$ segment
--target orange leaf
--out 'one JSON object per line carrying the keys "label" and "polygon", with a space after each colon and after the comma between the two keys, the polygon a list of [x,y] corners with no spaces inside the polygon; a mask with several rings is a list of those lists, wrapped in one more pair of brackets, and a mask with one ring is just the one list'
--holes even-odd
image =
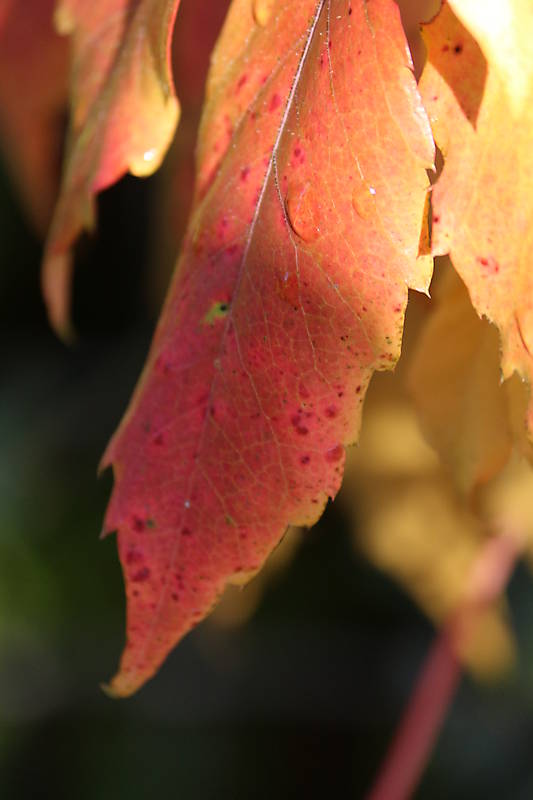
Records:
{"label": "orange leaf", "polygon": [[[503,375],[508,378],[515,370],[530,382],[533,375],[533,274],[530,267],[530,254],[533,244],[533,79],[530,44],[533,33],[533,6],[528,1],[514,0],[489,5],[472,0],[453,0],[426,29],[428,61],[421,80],[420,87],[431,121],[437,143],[443,152],[445,167],[433,193],[433,247],[436,254],[450,253],[454,265],[466,284],[476,311],[496,324],[501,334]],[[500,32],[505,52],[512,46],[516,63],[528,62],[529,68],[512,77],[505,77],[500,58],[496,53],[500,43]],[[484,50],[485,56],[472,36],[454,15],[450,4],[470,23]],[[494,24],[495,17],[507,20],[501,31]],[[533,406],[529,404],[529,429],[533,431]]]}
{"label": "orange leaf", "polygon": [[178,640],[208,613],[228,582],[243,582],[260,567],[289,524],[311,525],[340,486],[346,444],[357,439],[362,399],[373,370],[391,368],[398,359],[408,286],[427,292],[432,266],[430,256],[417,257],[427,189],[426,168],[432,166],[433,142],[416,87],[398,11],[392,0],[307,0],[298,4],[285,0],[269,3],[234,0],[215,53],[201,133],[196,205],[174,281],[142,377],[128,411],[102,462],[114,465],[116,482],[104,527],[116,531],[127,591],[127,645],[110,691],[122,696],[132,693],[153,674]]}
{"label": "orange leaf", "polygon": [[61,0],[56,15],[57,29],[72,36],[71,103],[70,131],[61,190],[47,244],[43,268],[43,289],[52,325],[63,335],[68,331],[71,263],[70,249],[82,229],[92,229],[94,222],[94,196],[128,171],[137,176],[149,175],[158,167],[172,138],[179,117],[179,106],[175,96],[170,68],[170,39],[179,0]]}

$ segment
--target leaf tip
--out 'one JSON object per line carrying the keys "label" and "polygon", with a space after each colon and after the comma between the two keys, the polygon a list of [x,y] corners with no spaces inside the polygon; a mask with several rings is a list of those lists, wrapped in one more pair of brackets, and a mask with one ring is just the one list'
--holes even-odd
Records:
{"label": "leaf tip", "polygon": [[70,345],[74,344],[76,340],[76,334],[70,316],[70,288],[72,273],[72,256],[70,252],[59,252],[45,255],[43,263],[41,280],[43,297],[47,311],[49,322],[53,330],[64,343]]}
{"label": "leaf tip", "polygon": [[134,692],[124,693],[119,690],[113,685],[115,679],[114,677],[110,683],[103,682],[99,684],[100,688],[105,695],[111,699],[116,700],[124,699],[131,695]]}

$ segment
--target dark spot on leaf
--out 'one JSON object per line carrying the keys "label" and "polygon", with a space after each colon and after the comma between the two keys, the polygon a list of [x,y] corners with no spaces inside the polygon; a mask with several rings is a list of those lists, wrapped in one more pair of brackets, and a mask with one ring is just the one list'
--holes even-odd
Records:
{"label": "dark spot on leaf", "polygon": [[214,325],[217,320],[224,318],[227,314],[230,307],[228,302],[220,300],[214,302],[203,318],[202,322],[206,325]]}
{"label": "dark spot on leaf", "polygon": [[484,269],[483,271],[485,275],[490,274],[488,275],[498,274],[500,269],[498,262],[491,256],[486,257],[477,257],[477,261]]}
{"label": "dark spot on leaf", "polygon": [[141,568],[133,575],[131,580],[134,582],[144,582],[149,578],[150,574],[150,569],[145,566]]}
{"label": "dark spot on leaf", "polygon": [[143,552],[137,549],[133,548],[127,552],[125,560],[127,565],[137,563],[143,560],[144,557]]}

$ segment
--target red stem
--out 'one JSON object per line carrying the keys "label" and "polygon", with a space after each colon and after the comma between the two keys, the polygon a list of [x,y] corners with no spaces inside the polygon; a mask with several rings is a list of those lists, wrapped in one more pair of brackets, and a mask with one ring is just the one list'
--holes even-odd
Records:
{"label": "red stem", "polygon": [[501,594],[507,583],[521,548],[521,540],[517,536],[506,533],[489,539],[474,566],[463,602],[433,643],[423,665],[405,711],[376,781],[365,800],[406,800],[411,796],[421,777],[456,691],[461,677],[461,667],[457,654],[463,648],[480,613]]}

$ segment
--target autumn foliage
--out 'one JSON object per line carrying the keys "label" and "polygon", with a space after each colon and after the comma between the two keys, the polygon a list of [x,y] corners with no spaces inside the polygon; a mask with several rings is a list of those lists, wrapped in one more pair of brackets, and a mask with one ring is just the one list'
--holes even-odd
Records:
{"label": "autumn foliage", "polygon": [[[533,478],[530,467],[533,414],[528,392],[533,375],[533,281],[529,267],[533,225],[533,58],[533,9],[528,0],[508,0],[488,7],[479,0],[449,0],[422,29],[424,45],[408,32],[421,74],[417,83],[399,8],[390,0],[233,0],[212,55],[197,143],[193,201],[179,259],[143,373],[125,415],[101,462],[113,468],[115,483],[105,519],[105,533],[117,532],[127,596],[127,641],[118,671],[107,687],[113,695],[129,696],[154,674],[174,644],[211,611],[228,585],[246,583],[262,566],[290,526],[311,526],[345,481],[339,500],[357,520],[353,542],[374,562],[397,578],[436,622],[447,620],[472,593],[471,576],[487,542],[505,532],[521,554],[531,551]],[[95,226],[95,196],[127,172],[146,176],[160,165],[174,137],[180,111],[171,69],[195,72],[194,51],[171,44],[186,41],[186,24],[195,30],[190,10],[181,17],[178,0],[60,0],[33,0],[31,19],[14,0],[1,0],[0,5],[0,76],[13,75],[25,86],[23,104],[7,80],[0,80],[0,138],[33,223],[46,237],[42,276],[51,324],[65,339],[73,335],[69,307],[73,247],[81,231]],[[512,661],[514,645],[500,591],[478,597],[475,621],[457,644],[457,653],[479,676],[492,676]],[[201,82],[184,102],[184,129],[190,143],[200,105]],[[70,109],[60,186],[51,167],[62,143],[61,111],[68,99]],[[220,1],[212,15],[198,10],[209,41],[227,5]],[[173,154],[178,185],[187,191],[187,147]],[[27,41],[30,64],[9,43]]]}

